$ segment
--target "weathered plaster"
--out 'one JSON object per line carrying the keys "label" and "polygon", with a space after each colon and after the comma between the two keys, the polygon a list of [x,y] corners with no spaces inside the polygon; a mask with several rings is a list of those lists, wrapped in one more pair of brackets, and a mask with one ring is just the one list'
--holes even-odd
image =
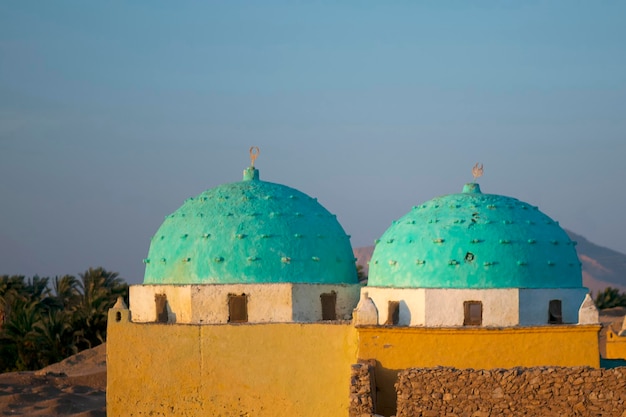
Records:
{"label": "weathered plaster", "polygon": [[621,336],[617,334],[610,328],[606,331],[605,344],[606,359],[626,359],[626,336]]}
{"label": "weathered plaster", "polygon": [[379,324],[384,324],[387,320],[389,301],[400,301],[400,326],[418,326],[441,327],[464,326],[464,301],[481,301],[483,306],[482,326],[495,327],[542,325],[548,325],[548,308],[550,300],[557,299],[562,300],[562,314],[564,323],[577,323],[579,309],[587,293],[587,288],[543,289],[533,289],[503,288],[495,289],[399,288],[371,287],[362,288],[361,293],[368,292],[378,311]]}
{"label": "weathered plaster", "polygon": [[336,294],[336,312],[338,320],[350,320],[352,311],[359,301],[360,285],[340,285],[318,284],[292,284],[292,291],[293,321],[298,322],[310,322],[319,321],[322,316],[321,302],[320,297],[322,293],[330,293],[334,291]]}
{"label": "weathered plaster", "polygon": [[426,289],[426,296],[426,321],[425,325],[434,327],[449,326],[463,326],[464,316],[464,301],[482,301],[483,312],[482,317],[482,326],[514,326],[519,323],[518,302],[518,289],[508,288],[510,289]]}
{"label": "weathered plaster", "polygon": [[578,288],[537,289],[520,289],[519,303],[520,313],[520,325],[539,325],[548,323],[548,308],[550,300],[557,299],[561,300],[562,306],[562,317],[564,323],[578,323],[578,313],[588,291],[585,287]]}
{"label": "weathered plaster", "polygon": [[177,325],[134,323],[128,320],[128,310],[111,309],[109,315],[107,354],[108,375],[107,388],[107,413],[108,417],[159,416],[266,416],[287,415],[310,417],[325,415],[347,416],[350,380],[350,365],[356,361],[357,341],[355,328],[346,323],[286,323],[218,325]]}
{"label": "weathered plaster", "polygon": [[600,322],[599,317],[599,311],[596,306],[590,294],[586,294],[584,299],[579,309],[578,314],[578,324],[597,324]]}
{"label": "weathered plaster", "polygon": [[399,326],[417,326],[425,324],[425,289],[410,289],[394,288],[372,287],[367,286],[361,289],[361,298],[366,291],[378,311],[378,322],[381,326],[386,323],[388,319],[388,305],[390,301],[399,301]]}
{"label": "weathered plaster", "polygon": [[155,296],[163,294],[167,296],[168,318],[168,323],[188,323],[192,321],[191,286],[187,285],[176,286],[172,285],[131,285],[129,289],[130,308],[133,312],[132,316],[132,320],[138,322],[155,322],[157,318]]}
{"label": "weathered plaster", "polygon": [[155,294],[165,294],[167,298],[168,316],[168,323],[220,324],[228,322],[229,317],[228,304],[228,294],[247,295],[248,323],[314,322],[322,320],[320,294],[335,291],[337,295],[337,320],[350,319],[352,310],[358,302],[360,285],[356,284],[352,285],[306,284],[276,283],[278,284],[226,284],[184,285],[135,285],[130,287],[130,306],[133,321],[144,323],[155,322],[157,316],[155,304]]}

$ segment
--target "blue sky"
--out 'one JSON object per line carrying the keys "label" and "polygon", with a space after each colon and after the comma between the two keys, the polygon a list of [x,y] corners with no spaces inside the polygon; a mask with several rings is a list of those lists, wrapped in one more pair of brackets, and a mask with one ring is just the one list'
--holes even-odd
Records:
{"label": "blue sky", "polygon": [[325,1],[303,2],[28,1],[0,2],[0,273],[49,276],[80,273],[92,265],[116,271],[133,284],[141,282],[150,238],[166,215],[178,208],[184,200],[218,184],[240,180],[242,170],[249,164],[248,149],[254,144],[262,149],[256,164],[263,179],[292,186],[316,198],[338,217],[356,247],[369,245],[414,205],[440,195],[457,192],[472,179],[471,166],[483,162],[482,192],[510,195],[535,205],[562,225],[600,245],[626,253],[626,195],[624,188],[626,149],[626,3],[565,1],[421,2]]}

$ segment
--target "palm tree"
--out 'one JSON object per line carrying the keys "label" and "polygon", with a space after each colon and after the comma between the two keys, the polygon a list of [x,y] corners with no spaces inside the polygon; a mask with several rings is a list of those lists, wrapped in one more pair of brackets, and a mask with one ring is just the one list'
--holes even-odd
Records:
{"label": "palm tree", "polygon": [[25,290],[28,295],[30,299],[42,299],[50,294],[50,290],[48,286],[49,282],[49,277],[40,277],[36,275],[33,277],[28,279],[25,285]]}
{"label": "palm tree", "polygon": [[[0,330],[0,353],[2,357],[0,364],[0,371],[15,370],[32,370],[61,359],[75,351],[73,347],[73,333],[71,323],[71,310],[63,311],[64,305],[63,301],[52,297],[48,284],[50,279],[37,276],[27,279],[23,276],[1,276],[0,281],[0,308],[3,320]],[[63,279],[55,281],[58,289],[63,287],[62,283],[71,283],[71,279]]]}
{"label": "palm tree", "polygon": [[34,369],[38,366],[37,353],[37,346],[34,331],[35,325],[40,318],[39,305],[37,301],[18,299],[13,303],[11,314],[3,325],[2,333],[4,338],[14,345],[17,356],[17,361],[15,365],[18,370],[27,370]]}
{"label": "palm tree", "polygon": [[33,326],[34,334],[38,349],[38,365],[41,367],[57,362],[73,354],[77,353],[77,348],[74,339],[74,332],[71,322],[70,312],[62,310],[57,310],[53,311],[49,311]]}
{"label": "palm tree", "polygon": [[7,320],[11,313],[12,307],[16,299],[24,299],[26,296],[25,285],[24,281],[25,277],[16,275],[12,276],[4,275],[0,277],[0,328]]}
{"label": "palm tree", "polygon": [[620,306],[626,306],[626,293],[621,293],[617,288],[608,287],[597,295],[594,301],[598,309],[603,309],[615,307]]}
{"label": "palm tree", "polygon": [[80,350],[92,347],[105,341],[108,309],[113,306],[118,296],[127,297],[128,285],[120,278],[118,273],[110,272],[100,267],[89,269],[80,275],[80,280],[70,275],[52,279],[52,289],[49,288],[50,279],[37,276],[27,279],[23,276],[0,276],[0,371],[36,369],[62,359]]}
{"label": "palm tree", "polygon": [[36,276],[25,281],[25,277],[19,275],[9,276],[5,275],[0,277],[0,318],[2,318],[2,322],[6,322],[11,314],[17,301],[30,302],[44,302],[43,307],[49,307],[50,302],[49,297],[50,291],[48,287],[49,278]]}
{"label": "palm tree", "polygon": [[360,283],[361,282],[365,281],[369,278],[368,277],[362,264],[357,264],[356,268],[357,270],[357,277]]}
{"label": "palm tree", "polygon": [[80,339],[79,348],[90,348],[104,342],[106,338],[106,328],[108,311],[114,304],[118,296],[122,296],[126,297],[128,292],[128,285],[120,278],[118,273],[107,271],[101,267],[96,268],[90,268],[80,275],[80,280],[78,286],[80,293],[80,301],[76,309],[76,316],[77,324],[76,328],[80,329],[78,335]]}
{"label": "palm tree", "polygon": [[[18,303],[23,302],[26,298],[24,276],[12,276],[4,275],[0,277],[0,372],[15,370],[18,362],[18,344],[22,334],[29,332],[21,330],[17,331],[14,327],[18,323],[12,323],[13,312],[19,309]],[[6,331],[7,323],[9,324],[10,332]],[[17,335],[17,340],[13,337]]]}
{"label": "palm tree", "polygon": [[52,289],[54,293],[54,298],[58,307],[64,310],[73,310],[80,302],[81,296],[79,290],[79,281],[73,275],[65,275],[60,278],[57,275],[52,282]]}

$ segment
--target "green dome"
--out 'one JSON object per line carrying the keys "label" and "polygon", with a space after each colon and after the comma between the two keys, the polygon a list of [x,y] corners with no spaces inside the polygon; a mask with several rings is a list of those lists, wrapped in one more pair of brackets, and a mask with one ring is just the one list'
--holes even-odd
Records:
{"label": "green dome", "polygon": [[349,238],[334,216],[312,198],[301,192],[286,186],[259,180],[258,172],[253,166],[244,171],[244,181],[219,186],[187,200],[177,211],[167,217],[152,239],[146,264],[144,284],[222,284],[290,282],[294,283],[353,284],[358,282],[354,258]]}
{"label": "green dome", "polygon": [[575,248],[575,244],[558,224],[533,206],[510,197],[481,193],[478,183],[465,185],[463,193],[442,196],[415,207],[407,214],[392,225],[377,242],[370,264],[368,286],[388,287],[442,288],[582,288],[581,268]]}

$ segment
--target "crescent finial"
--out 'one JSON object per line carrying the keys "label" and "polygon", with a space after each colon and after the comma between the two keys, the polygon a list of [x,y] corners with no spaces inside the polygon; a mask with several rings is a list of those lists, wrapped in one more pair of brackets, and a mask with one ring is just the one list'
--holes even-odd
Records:
{"label": "crescent finial", "polygon": [[476,182],[476,179],[482,176],[483,174],[483,164],[481,163],[476,163],[472,169],[472,173],[474,178],[474,182]]}
{"label": "crescent finial", "polygon": [[250,152],[251,166],[252,167],[254,167],[255,161],[259,154],[260,154],[260,150],[259,147],[255,146],[252,146],[249,151]]}

